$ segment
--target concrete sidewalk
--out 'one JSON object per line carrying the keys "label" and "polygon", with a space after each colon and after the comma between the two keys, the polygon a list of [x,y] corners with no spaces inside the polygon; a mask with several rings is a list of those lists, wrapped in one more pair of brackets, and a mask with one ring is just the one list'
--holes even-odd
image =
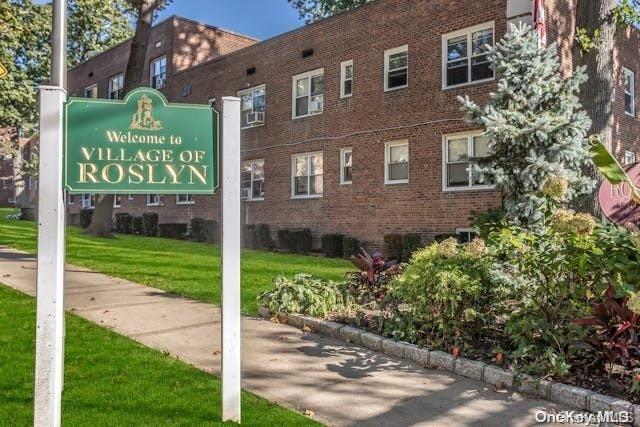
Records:
{"label": "concrete sidewalk", "polygon": [[[313,333],[306,333],[292,327],[254,318],[243,318],[243,388],[283,406],[301,411],[312,410],[319,421],[331,426],[460,426],[464,425],[495,426],[519,426],[535,424],[534,414],[541,409],[555,412],[564,409],[548,402],[527,398],[512,392],[496,392],[479,382],[443,372],[424,369],[416,365]],[[167,292],[68,265],[66,279],[66,309],[79,316],[131,338],[145,345],[164,351],[200,369],[217,374],[220,368],[220,311],[216,306],[179,297]],[[0,247],[0,282],[30,295],[35,294],[35,259],[30,255]]]}

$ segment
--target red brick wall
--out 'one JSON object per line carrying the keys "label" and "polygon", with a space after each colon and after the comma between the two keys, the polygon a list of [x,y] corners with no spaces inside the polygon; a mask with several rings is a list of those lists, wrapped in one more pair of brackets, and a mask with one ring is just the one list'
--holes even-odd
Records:
{"label": "red brick wall", "polygon": [[[615,90],[613,151],[621,160],[624,156],[625,149],[634,152],[638,161],[640,161],[640,103],[638,102],[640,81],[640,56],[638,53],[638,46],[640,46],[640,32],[636,29],[628,29],[619,34],[614,55],[616,89]],[[624,108],[624,86],[623,67],[629,69],[635,73],[635,87],[636,101],[635,116],[631,116],[625,113]]]}

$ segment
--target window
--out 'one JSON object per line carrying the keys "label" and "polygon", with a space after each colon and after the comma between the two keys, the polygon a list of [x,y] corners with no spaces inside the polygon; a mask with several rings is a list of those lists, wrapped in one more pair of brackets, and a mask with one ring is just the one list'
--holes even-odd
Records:
{"label": "window", "polygon": [[3,189],[8,190],[13,188],[13,179],[11,178],[4,178],[6,179],[2,179],[2,187]]}
{"label": "window", "polygon": [[624,78],[624,93],[625,113],[629,115],[635,116],[635,73],[628,69],[624,68],[623,70]]}
{"label": "window", "polygon": [[352,184],[352,148],[343,148],[340,153],[340,184]]}
{"label": "window", "polygon": [[94,209],[95,207],[95,195],[91,194],[82,194],[81,196],[82,208],[85,209]]}
{"label": "window", "polygon": [[443,36],[443,88],[490,80],[494,78],[494,72],[490,67],[490,62],[485,47],[494,43],[494,23],[483,24],[483,25],[448,34]]}
{"label": "window", "polygon": [[241,127],[244,129],[253,127],[263,125],[265,120],[265,86],[263,85],[257,87],[237,92],[241,100]]}
{"label": "window", "polygon": [[89,86],[84,89],[84,97],[87,98],[97,98],[98,96],[98,89],[97,84],[92,84],[94,85]]}
{"label": "window", "polygon": [[124,78],[123,74],[118,74],[118,75],[111,77],[109,81],[109,99],[120,99],[121,95],[124,85]]}
{"label": "window", "polygon": [[123,196],[115,194],[117,195],[114,195],[113,207],[116,208],[120,208],[121,206],[122,201],[122,197]]}
{"label": "window", "polygon": [[179,194],[177,195],[176,196],[176,204],[181,205],[186,205],[195,204],[194,194]]}
{"label": "window", "polygon": [[293,77],[293,118],[299,118],[321,113],[323,112],[324,76],[324,69],[320,69],[299,75]]}
{"label": "window", "polygon": [[408,174],[409,154],[409,150],[408,141],[396,141],[394,142],[389,142],[385,144],[385,184],[396,184],[407,183],[409,178]]}
{"label": "window", "polygon": [[132,194],[128,194],[128,197],[127,197],[129,201],[130,201],[134,200],[134,195]]}
{"label": "window", "polygon": [[162,196],[159,194],[147,194],[147,206],[158,206],[162,205]]}
{"label": "window", "polygon": [[341,76],[340,97],[343,98],[352,96],[353,90],[353,61],[349,60],[341,63]]}
{"label": "window", "polygon": [[472,228],[459,228],[455,230],[458,237],[458,241],[463,244],[465,243],[469,243],[475,239],[478,235],[477,230],[476,230]]}
{"label": "window", "polygon": [[264,162],[263,158],[258,160],[253,160],[244,162],[241,168],[241,193],[242,199],[249,200],[262,200],[264,197]]}
{"label": "window", "polygon": [[636,164],[636,153],[632,151],[625,150],[624,157],[624,165]]}
{"label": "window", "polygon": [[165,55],[152,61],[150,68],[150,84],[152,88],[159,89],[165,87],[166,73],[167,72],[166,65],[167,65]]}
{"label": "window", "polygon": [[67,193],[67,204],[70,205],[74,205],[75,200],[74,199],[74,195],[72,194]]}
{"label": "window", "polygon": [[323,191],[323,155],[321,151],[317,153],[312,153],[296,155],[292,156],[292,197],[297,198],[303,198],[322,197]]}
{"label": "window", "polygon": [[477,161],[489,155],[489,139],[482,134],[472,134],[452,135],[444,137],[444,165],[443,176],[444,178],[443,189],[448,190],[488,188],[492,188],[492,184],[480,173],[475,170],[474,165]]}
{"label": "window", "polygon": [[407,87],[408,83],[408,46],[406,45],[397,48],[386,50],[384,54],[384,65],[385,75],[384,90],[387,91]]}

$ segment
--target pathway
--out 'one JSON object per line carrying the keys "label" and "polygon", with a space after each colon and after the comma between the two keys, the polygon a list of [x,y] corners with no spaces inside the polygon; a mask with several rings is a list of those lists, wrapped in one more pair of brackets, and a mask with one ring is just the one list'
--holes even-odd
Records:
{"label": "pathway", "polygon": [[[534,424],[534,414],[541,409],[557,411],[556,405],[545,401],[527,398],[512,392],[495,392],[482,383],[444,372],[425,369],[411,363],[383,355],[330,338],[266,320],[244,317],[242,323],[243,367],[243,388],[283,406],[301,411],[311,410],[319,421],[334,426],[464,426],[521,426]],[[167,292],[69,265],[66,276],[65,305],[68,311],[131,338],[147,346],[164,351],[200,369],[218,375],[220,367],[220,310],[216,306],[176,296]],[[32,256],[0,246],[0,282],[31,295],[35,295],[35,260]]]}

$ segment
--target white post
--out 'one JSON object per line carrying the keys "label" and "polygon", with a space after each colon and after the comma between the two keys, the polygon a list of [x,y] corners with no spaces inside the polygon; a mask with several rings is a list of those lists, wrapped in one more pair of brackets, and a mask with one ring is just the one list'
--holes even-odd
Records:
{"label": "white post", "polygon": [[241,221],[240,169],[241,165],[240,146],[240,99],[235,97],[223,97],[222,102],[222,231],[221,265],[222,293],[222,421],[240,422],[241,408],[241,263],[241,244],[240,239]]}
{"label": "white post", "polygon": [[36,354],[35,369],[34,427],[59,427],[61,423],[61,402],[63,386],[64,354],[64,274],[65,252],[65,216],[64,195],[62,187],[63,153],[63,105],[66,98],[64,87],[66,76],[66,33],[65,26],[66,0],[54,0],[53,5],[52,58],[51,86],[40,86],[39,171],[37,283]]}

